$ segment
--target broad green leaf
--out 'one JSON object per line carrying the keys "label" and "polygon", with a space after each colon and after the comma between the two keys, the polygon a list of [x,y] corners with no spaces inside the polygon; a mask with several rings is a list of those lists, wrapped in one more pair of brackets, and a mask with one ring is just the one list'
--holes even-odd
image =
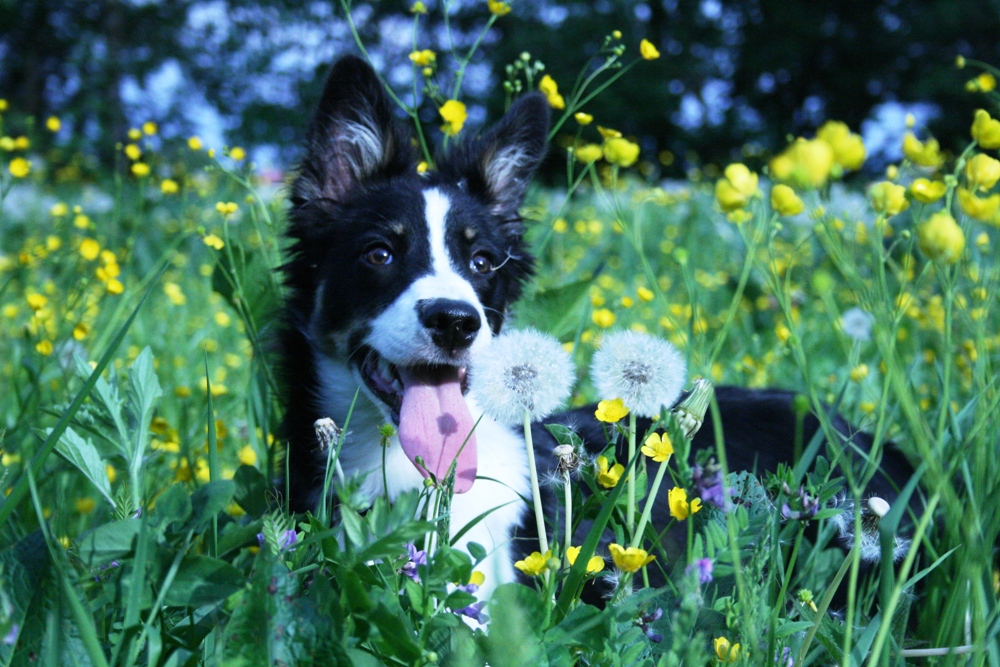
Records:
{"label": "broad green leaf", "polygon": [[187,524],[187,528],[192,529],[198,532],[205,529],[210,521],[226,508],[231,501],[236,489],[235,483],[230,480],[218,480],[205,484],[191,495],[191,504],[192,512]]}
{"label": "broad green leaf", "polygon": [[[106,466],[97,449],[89,439],[85,439],[76,433],[70,426],[65,431],[56,444],[56,451],[81,471],[113,507],[115,502],[111,494],[111,489],[106,470]],[[51,433],[51,429],[47,429],[46,434]]]}
{"label": "broad green leaf", "polygon": [[267,494],[271,485],[263,474],[253,466],[241,465],[236,471],[233,480],[236,486],[233,500],[249,515],[255,519],[260,518],[267,510],[268,503]]}
{"label": "broad green leaf", "polygon": [[96,567],[124,557],[133,551],[137,537],[141,528],[140,521],[131,518],[102,525],[86,533],[76,540],[80,560],[89,567]]}
{"label": "broad green leaf", "polygon": [[242,588],[246,581],[245,577],[241,571],[225,561],[204,556],[187,556],[182,562],[164,599],[166,604],[172,606],[198,607],[218,603]]}

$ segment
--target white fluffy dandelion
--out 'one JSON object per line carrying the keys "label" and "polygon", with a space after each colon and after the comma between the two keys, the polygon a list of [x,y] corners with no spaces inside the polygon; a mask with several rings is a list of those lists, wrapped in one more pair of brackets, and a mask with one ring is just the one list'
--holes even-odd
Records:
{"label": "white fluffy dandelion", "polygon": [[686,366],[684,358],[676,348],[666,341],[649,335],[631,331],[619,331],[606,336],[601,347],[594,355],[591,370],[591,378],[601,398],[609,399],[621,398],[627,407],[639,416],[653,418],[659,414],[661,406],[670,407],[680,395],[686,379]]}
{"label": "white fluffy dandelion", "polygon": [[842,328],[845,334],[854,340],[860,342],[866,342],[870,340],[872,328],[874,323],[874,316],[870,313],[858,307],[853,307],[843,313],[841,320]]}
{"label": "white fluffy dandelion", "polygon": [[575,368],[570,356],[556,339],[533,329],[507,331],[495,339],[483,355],[475,359],[470,371],[470,391],[483,411],[498,422],[510,425],[520,424],[526,410],[532,421],[540,420],[561,406],[569,396],[575,377]]}
{"label": "white fluffy dandelion", "polygon": [[[863,561],[877,564],[882,558],[882,552],[878,525],[880,520],[889,511],[889,504],[881,498],[872,495],[862,506],[861,519],[860,554]],[[834,502],[843,511],[831,517],[831,521],[836,527],[841,541],[846,549],[853,549],[856,537],[855,531],[854,504],[851,500],[839,497]],[[896,534],[893,538],[892,560],[895,562],[905,556],[910,546],[910,540]]]}

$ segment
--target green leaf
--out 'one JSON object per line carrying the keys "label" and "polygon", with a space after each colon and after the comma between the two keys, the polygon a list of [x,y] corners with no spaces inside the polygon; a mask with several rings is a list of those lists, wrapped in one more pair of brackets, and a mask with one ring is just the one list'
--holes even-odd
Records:
{"label": "green leaf", "polygon": [[539,592],[520,584],[513,583],[498,586],[489,603],[489,614],[491,621],[489,636],[477,639],[488,663],[493,667],[521,667],[525,665],[544,665],[548,663],[539,633],[545,624],[545,604]]}
{"label": "green leaf", "polygon": [[[81,471],[113,507],[115,502],[111,494],[111,489],[104,462],[101,458],[97,449],[89,439],[85,439],[76,433],[70,426],[65,431],[56,443],[56,451]],[[50,434],[52,429],[47,429],[46,435]]]}
{"label": "green leaf", "polygon": [[186,522],[191,515],[192,509],[191,498],[182,483],[175,483],[166,489],[157,499],[154,514],[161,522],[161,527],[166,528],[174,522]]}
{"label": "green leaf", "polygon": [[76,542],[80,560],[89,567],[96,567],[124,557],[133,551],[137,537],[141,528],[140,521],[132,518],[105,524],[82,535]]}
{"label": "green leaf", "polygon": [[811,621],[784,621],[779,624],[775,632],[775,638],[780,640],[798,632],[805,631],[811,628],[815,624]]}
{"label": "green leaf", "polygon": [[327,666],[349,664],[349,659],[340,644],[330,616],[327,611],[319,606],[313,596],[303,590],[299,578],[265,549],[258,555],[250,585],[240,598],[229,621],[218,635],[223,646],[221,663],[224,667],[271,665]]}
{"label": "green leaf", "polygon": [[191,497],[192,514],[185,526],[197,532],[205,529],[210,521],[225,509],[231,501],[237,485],[231,480],[217,480],[206,484],[199,488]]}
{"label": "green leaf", "polygon": [[163,394],[155,372],[153,354],[147,345],[129,367],[126,409],[134,439],[130,444],[130,460],[133,473],[139,470],[139,465],[149,438],[149,427],[155,407],[156,400]]}
{"label": "green leaf", "polygon": [[172,606],[197,607],[218,603],[242,588],[246,581],[242,572],[227,562],[205,556],[189,556],[184,558],[164,599],[165,604]]}
{"label": "green leaf", "polygon": [[234,496],[235,502],[250,516],[255,519],[260,518],[267,510],[268,504],[267,493],[271,485],[263,474],[256,467],[241,465],[236,471],[233,480],[236,486]]}

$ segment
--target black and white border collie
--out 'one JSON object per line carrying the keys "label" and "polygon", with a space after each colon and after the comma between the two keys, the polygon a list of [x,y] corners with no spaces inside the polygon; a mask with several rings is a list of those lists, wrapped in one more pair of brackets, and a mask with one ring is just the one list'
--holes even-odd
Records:
{"label": "black and white border collie", "polygon": [[[524,440],[514,431],[483,416],[471,437],[467,437],[482,413],[466,393],[467,368],[499,332],[508,309],[532,273],[532,259],[525,246],[519,210],[529,182],[546,149],[549,107],[541,94],[528,94],[514,103],[501,121],[481,137],[455,146],[430,172],[418,175],[410,138],[396,123],[391,102],[373,70],[358,57],[344,57],[332,68],[307,136],[307,152],[291,190],[289,262],[283,267],[289,292],[281,342],[286,412],[282,434],[289,444],[287,499],[292,511],[314,510],[321,497],[327,454],[319,449],[313,424],[325,416],[342,426],[356,393],[360,389],[340,459],[345,474],[364,476],[363,490],[373,498],[387,491],[390,498],[421,485],[430,472],[441,479],[454,459],[457,465],[450,525],[455,532],[487,510],[497,508],[467,533],[457,546],[476,541],[491,555],[479,567],[487,577],[480,593],[484,598],[499,584],[515,580],[514,559],[526,549],[511,541],[528,509],[520,498],[530,496]],[[719,389],[730,469],[771,469],[790,458],[796,425],[789,392]],[[566,415],[598,449],[606,442],[589,409]],[[391,421],[398,431],[385,454],[385,476],[381,472],[383,456],[378,427]],[[539,428],[536,439],[540,462],[552,464],[552,440]],[[695,447],[715,445],[710,421],[695,439]],[[812,417],[806,423],[806,438],[819,426]],[[668,520],[664,504],[653,520]]]}

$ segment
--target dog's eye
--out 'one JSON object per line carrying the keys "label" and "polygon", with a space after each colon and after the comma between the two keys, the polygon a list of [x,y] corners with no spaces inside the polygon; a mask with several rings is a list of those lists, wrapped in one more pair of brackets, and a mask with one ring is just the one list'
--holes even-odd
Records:
{"label": "dog's eye", "polygon": [[387,247],[379,245],[369,249],[365,255],[365,260],[372,265],[386,265],[391,263],[393,259],[392,253]]}
{"label": "dog's eye", "polygon": [[493,268],[492,261],[482,253],[477,253],[470,259],[470,268],[473,272],[481,274],[489,273]]}

